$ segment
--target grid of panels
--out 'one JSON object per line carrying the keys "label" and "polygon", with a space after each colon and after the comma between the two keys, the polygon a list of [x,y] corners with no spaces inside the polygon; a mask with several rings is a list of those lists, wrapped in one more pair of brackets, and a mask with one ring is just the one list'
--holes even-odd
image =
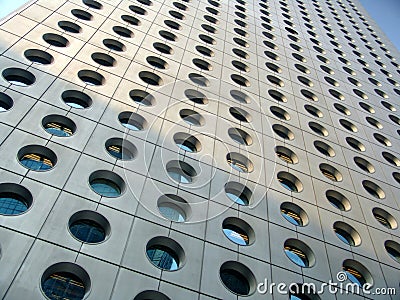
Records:
{"label": "grid of panels", "polygon": [[[29,210],[19,216],[2,215],[1,265],[5,268],[2,297],[13,299],[29,296],[42,299],[40,288],[48,276],[67,271],[79,278],[90,298],[161,297],[156,291],[174,299],[236,298],[233,292],[259,299],[255,286],[266,278],[274,282],[326,282],[342,270],[356,271],[369,283],[372,279],[376,286],[397,286],[399,242],[397,221],[400,217],[398,197],[399,173],[399,119],[396,114],[400,80],[395,48],[371,27],[372,22],[361,14],[362,9],[343,1],[282,1],[278,2],[210,1],[193,2],[102,1],[101,8],[96,1],[52,1],[38,0],[2,24],[1,130],[2,134],[2,198],[27,206]],[[68,229],[78,221],[104,230],[104,242],[84,243]],[[38,157],[53,168],[43,173],[25,169],[23,158]],[[36,280],[24,269],[35,270]]]}

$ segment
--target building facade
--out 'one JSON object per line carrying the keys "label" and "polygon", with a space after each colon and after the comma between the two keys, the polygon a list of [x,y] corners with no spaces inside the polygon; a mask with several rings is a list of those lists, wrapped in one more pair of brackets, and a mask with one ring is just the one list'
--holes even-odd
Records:
{"label": "building facade", "polygon": [[357,0],[283,0],[279,1],[227,0],[186,0],[166,1],[144,0],[34,0],[6,18],[0,23],[0,179],[0,299],[199,299],[399,299],[400,291],[400,104],[400,77],[399,52],[369,16]]}

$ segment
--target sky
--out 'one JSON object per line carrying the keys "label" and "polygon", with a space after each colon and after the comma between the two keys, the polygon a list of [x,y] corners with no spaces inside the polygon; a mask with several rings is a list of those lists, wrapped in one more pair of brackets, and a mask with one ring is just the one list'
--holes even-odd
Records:
{"label": "sky", "polygon": [[360,2],[367,11],[368,13],[375,21],[395,45],[399,51],[400,49],[400,31],[398,27],[400,24],[400,0],[360,0]]}
{"label": "sky", "polygon": [[1,6],[0,14],[0,18],[2,18],[9,14],[9,13],[13,11],[27,2],[29,2],[25,0],[0,0],[0,8]]}
{"label": "sky", "polygon": [[[398,27],[396,27],[400,25],[400,0],[360,0],[361,3],[368,12],[373,19],[378,23],[381,28],[396,46],[399,51],[400,49],[400,31]],[[26,0],[0,0],[0,18],[5,16],[12,11],[16,9],[23,4],[27,2]]]}

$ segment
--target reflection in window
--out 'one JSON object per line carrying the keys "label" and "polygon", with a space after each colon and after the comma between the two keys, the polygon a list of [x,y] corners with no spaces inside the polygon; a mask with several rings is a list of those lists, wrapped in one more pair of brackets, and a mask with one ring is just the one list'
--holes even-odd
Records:
{"label": "reflection in window", "polygon": [[249,203],[248,199],[243,194],[239,195],[236,195],[230,192],[226,192],[226,196],[227,195],[229,199],[238,204],[241,205],[247,206]]}
{"label": "reflection in window", "polygon": [[172,168],[168,170],[168,174],[176,181],[180,183],[185,183],[183,184],[191,183],[193,179],[192,178],[190,175],[185,172],[185,170],[176,168]]}
{"label": "reflection in window", "polygon": [[89,183],[94,191],[99,194],[106,197],[116,197],[120,195],[121,194],[121,190],[118,185],[111,181],[106,179],[98,178],[100,179],[95,179]]}
{"label": "reflection in window", "polygon": [[54,122],[50,123],[47,123],[45,126],[45,131],[53,135],[61,137],[68,137],[72,135],[73,133],[71,129],[59,123]]}
{"label": "reflection in window", "polygon": [[2,192],[4,193],[0,193],[0,214],[7,215],[17,215],[22,213],[26,211],[29,207],[29,206],[24,199],[20,196],[16,194],[8,192]]}
{"label": "reflection in window", "polygon": [[239,245],[248,245],[249,243],[249,237],[247,233],[242,229],[237,226],[230,224],[225,224],[223,227],[223,231],[226,237],[233,242]]}
{"label": "reflection in window", "polygon": [[231,269],[223,269],[225,270],[221,270],[220,275],[221,279],[227,288],[231,291],[237,294],[242,295],[248,295],[250,292],[250,286],[248,281],[242,274],[235,270]]}
{"label": "reflection in window", "polygon": [[284,249],[286,254],[291,261],[302,267],[307,267],[309,264],[308,259],[304,252],[297,248],[292,246],[287,245]]}
{"label": "reflection in window", "polygon": [[346,266],[347,267],[343,267],[343,269],[346,273],[347,274],[347,278],[352,282],[360,286],[360,287],[364,285],[366,282],[365,278],[364,278],[360,272],[353,268]]}
{"label": "reflection in window", "polygon": [[185,222],[186,218],[186,216],[182,209],[181,210],[178,206],[171,203],[161,203],[158,208],[159,208],[160,213],[166,218],[172,221],[179,222]]}
{"label": "reflection in window", "polygon": [[23,156],[20,160],[21,164],[22,164],[27,168],[36,171],[43,171],[51,169],[53,166],[53,164],[51,160],[44,156],[39,155],[37,154],[31,153]]}
{"label": "reflection in window", "polygon": [[279,181],[283,187],[290,191],[298,192],[296,191],[298,191],[296,185],[292,182],[289,180],[285,178],[278,178]]}
{"label": "reflection in window", "polygon": [[68,299],[71,300],[79,300],[84,298],[85,294],[85,288],[83,283],[81,279],[75,275],[67,272],[58,272],[50,275],[42,284],[42,288],[44,293],[49,299],[60,300]]}
{"label": "reflection in window", "polygon": [[96,222],[91,220],[85,219],[81,220],[79,220],[75,222],[70,225],[70,230],[71,232],[75,237],[83,242],[90,243],[98,243],[104,240],[106,235],[105,230]]}
{"label": "reflection in window", "polygon": [[285,208],[281,208],[281,212],[285,219],[291,223],[292,224],[298,226],[303,226],[303,223],[301,218],[300,215],[293,211],[289,209]]}
{"label": "reflection in window", "polygon": [[114,157],[118,159],[122,159],[123,158],[122,147],[122,146],[115,145],[111,145],[107,147],[107,151]]}
{"label": "reflection in window", "polygon": [[153,264],[158,267],[164,270],[173,271],[178,269],[179,260],[177,256],[172,250],[167,247],[159,245],[156,245],[149,247],[146,251],[148,257]]}

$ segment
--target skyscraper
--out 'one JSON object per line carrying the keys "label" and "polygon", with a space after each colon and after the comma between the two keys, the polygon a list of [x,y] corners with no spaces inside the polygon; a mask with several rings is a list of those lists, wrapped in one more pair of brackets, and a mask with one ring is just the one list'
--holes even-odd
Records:
{"label": "skyscraper", "polygon": [[356,0],[283,0],[279,1],[223,0],[180,0],[172,1],[136,0],[34,0],[3,20],[0,26],[0,138],[0,298],[5,299],[127,299],[398,299],[400,279],[400,118],[399,113],[400,77],[399,53]]}

